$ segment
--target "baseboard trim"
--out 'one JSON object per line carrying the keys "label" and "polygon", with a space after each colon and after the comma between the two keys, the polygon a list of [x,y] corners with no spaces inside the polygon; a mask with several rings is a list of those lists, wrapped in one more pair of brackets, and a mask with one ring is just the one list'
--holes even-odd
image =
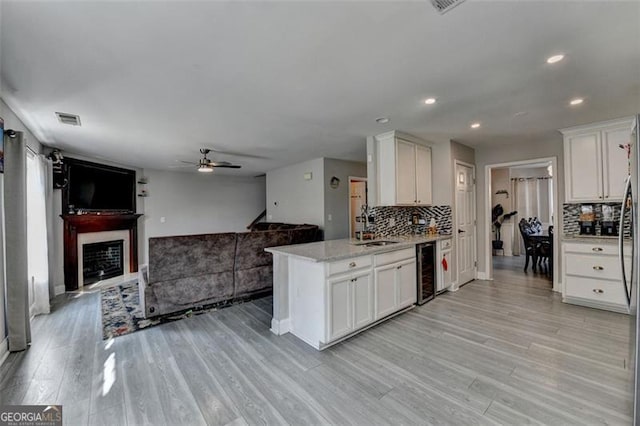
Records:
{"label": "baseboard trim", "polygon": [[271,325],[271,332],[277,335],[282,335],[291,332],[291,322],[290,317],[282,320],[277,320],[274,318],[272,318]]}
{"label": "baseboard trim", "polygon": [[65,293],[65,286],[63,285],[59,285],[54,287],[54,295],[57,296],[61,294]]}
{"label": "baseboard trim", "polygon": [[1,342],[0,343],[0,366],[2,365],[7,358],[9,354],[8,345],[8,338],[6,338]]}
{"label": "baseboard trim", "polygon": [[480,280],[488,280],[488,274],[484,272],[477,272],[477,279]]}

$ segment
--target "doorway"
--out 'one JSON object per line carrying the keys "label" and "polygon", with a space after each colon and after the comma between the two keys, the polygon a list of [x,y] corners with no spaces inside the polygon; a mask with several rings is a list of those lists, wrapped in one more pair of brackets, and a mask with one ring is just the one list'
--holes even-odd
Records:
{"label": "doorway", "polygon": [[476,206],[475,183],[475,166],[458,161],[455,164],[456,187],[455,208],[456,212],[455,231],[457,262],[457,287],[475,279],[477,274],[476,239]]}
{"label": "doorway", "polygon": [[[495,270],[509,270],[524,277],[533,274],[547,279],[554,290],[558,291],[558,251],[557,224],[558,212],[557,179],[554,175],[557,169],[557,158],[552,157],[489,165],[485,168],[485,215],[487,222],[482,243],[485,247],[487,279],[493,279]],[[531,244],[532,238],[536,244]]]}
{"label": "doorway", "polygon": [[356,238],[356,232],[362,232],[364,229],[364,224],[361,220],[363,206],[367,206],[367,179],[362,177],[349,177],[349,232],[350,238]]}

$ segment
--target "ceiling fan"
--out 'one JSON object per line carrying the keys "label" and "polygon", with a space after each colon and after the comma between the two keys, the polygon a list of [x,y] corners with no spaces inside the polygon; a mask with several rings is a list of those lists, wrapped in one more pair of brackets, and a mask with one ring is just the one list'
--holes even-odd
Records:
{"label": "ceiling fan", "polygon": [[214,161],[208,158],[207,155],[212,152],[219,152],[214,150],[206,148],[201,148],[200,153],[204,156],[197,162],[191,162],[187,161],[179,160],[179,162],[187,164],[191,166],[196,166],[198,171],[203,173],[212,172],[216,168],[229,168],[236,169],[241,168],[241,165],[237,165],[226,161]]}

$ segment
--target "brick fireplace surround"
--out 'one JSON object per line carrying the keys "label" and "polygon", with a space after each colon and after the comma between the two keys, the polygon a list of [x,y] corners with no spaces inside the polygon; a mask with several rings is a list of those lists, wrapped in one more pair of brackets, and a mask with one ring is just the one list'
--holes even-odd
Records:
{"label": "brick fireplace surround", "polygon": [[137,220],[142,214],[111,214],[103,213],[99,214],[69,215],[67,214],[61,215],[64,222],[64,264],[65,286],[65,291],[73,291],[78,289],[80,285],[79,276],[79,256],[83,254],[78,252],[78,234],[123,230],[127,230],[129,234],[129,251],[127,255],[129,262],[128,268],[130,273],[137,272],[138,268]]}

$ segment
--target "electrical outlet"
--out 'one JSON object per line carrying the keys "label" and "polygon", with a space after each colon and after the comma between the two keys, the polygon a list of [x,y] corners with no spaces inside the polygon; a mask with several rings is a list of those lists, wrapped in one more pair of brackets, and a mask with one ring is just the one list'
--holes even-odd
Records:
{"label": "electrical outlet", "polygon": [[164,223],[166,222],[166,218],[164,217],[160,217],[160,223]]}
{"label": "electrical outlet", "polygon": [[328,214],[327,219],[328,221],[332,221],[332,214]]}
{"label": "electrical outlet", "polygon": [[268,216],[268,220],[272,220],[273,218],[273,217],[270,213]]}
{"label": "electrical outlet", "polygon": [[393,227],[394,226],[396,225],[396,221],[395,218],[390,218],[389,221],[389,226]]}

